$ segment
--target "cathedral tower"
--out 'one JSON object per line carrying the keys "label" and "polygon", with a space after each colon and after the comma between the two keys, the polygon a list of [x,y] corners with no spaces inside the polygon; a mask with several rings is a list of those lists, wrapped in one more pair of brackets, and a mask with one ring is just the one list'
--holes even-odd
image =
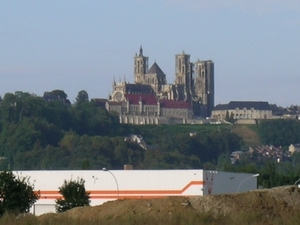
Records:
{"label": "cathedral tower", "polygon": [[197,101],[203,105],[202,111],[204,110],[206,116],[210,116],[210,114],[214,106],[214,63],[210,60],[206,61],[202,61],[198,60],[194,65],[195,75],[195,96],[197,99]]}
{"label": "cathedral tower", "polygon": [[145,80],[145,74],[147,73],[148,69],[148,57],[143,56],[143,50],[141,45],[139,52],[139,55],[136,54],[134,58],[134,82],[137,84],[144,84]]}
{"label": "cathedral tower", "polygon": [[180,54],[179,54],[175,56],[176,60],[175,65],[175,85],[177,86],[178,92],[178,100],[192,101],[191,100],[192,92],[192,82],[193,84],[192,77],[192,63],[190,63],[190,55],[184,53]]}

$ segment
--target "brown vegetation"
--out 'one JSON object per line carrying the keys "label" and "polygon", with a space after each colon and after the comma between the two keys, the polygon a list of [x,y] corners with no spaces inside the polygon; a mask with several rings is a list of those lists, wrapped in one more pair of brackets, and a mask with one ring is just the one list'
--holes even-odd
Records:
{"label": "brown vegetation", "polygon": [[108,202],[102,205],[93,207],[80,207],[74,208],[64,213],[50,213],[35,217],[31,215],[25,216],[20,216],[17,218],[7,215],[1,218],[0,225],[29,225],[58,225],[62,224],[67,225],[99,225],[103,224],[110,225],[116,225],[120,224],[125,225],[129,224],[140,225],[148,224],[181,225],[211,224],[234,225],[246,224],[257,225],[277,225],[282,224],[289,225],[300,224],[300,189],[296,186],[288,186],[269,189],[262,189],[243,193],[193,197],[172,197],[156,199],[128,199]]}
{"label": "brown vegetation", "polygon": [[260,139],[258,133],[250,128],[252,126],[246,125],[234,125],[231,130],[232,130],[233,134],[234,133],[241,138],[242,138],[245,143],[246,144],[250,146],[256,146],[261,145]]}

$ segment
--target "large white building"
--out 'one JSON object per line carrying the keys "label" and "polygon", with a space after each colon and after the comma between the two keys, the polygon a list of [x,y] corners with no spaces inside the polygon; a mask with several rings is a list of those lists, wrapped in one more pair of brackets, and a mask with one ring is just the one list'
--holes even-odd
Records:
{"label": "large white building", "polygon": [[272,117],[272,111],[271,107],[268,102],[258,101],[232,101],[227,104],[220,104],[214,107],[211,117],[214,119],[219,120],[224,120],[226,119],[226,115],[231,118],[237,120],[246,120],[267,119],[271,119]]}
{"label": "large white building", "polygon": [[44,171],[14,171],[14,174],[21,177],[27,177],[31,183],[33,183],[36,191],[40,191],[40,198],[31,209],[31,213],[38,215],[50,212],[55,212],[55,200],[62,197],[58,191],[65,181],[84,179],[86,191],[90,193],[91,206],[99,205],[105,202],[118,199],[149,198],[160,198],[170,196],[197,196],[219,194],[241,192],[257,189],[257,180],[255,175],[251,174],[223,172],[202,170],[114,170],[110,171],[106,170],[56,171]]}

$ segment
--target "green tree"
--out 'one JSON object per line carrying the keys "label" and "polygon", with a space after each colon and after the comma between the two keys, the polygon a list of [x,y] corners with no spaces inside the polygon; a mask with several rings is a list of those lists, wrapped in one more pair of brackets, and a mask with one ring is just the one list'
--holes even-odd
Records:
{"label": "green tree", "polygon": [[55,89],[57,90],[52,90],[50,93],[50,94],[55,96],[59,96],[60,99],[64,101],[65,100],[66,100],[68,96],[67,95],[63,90],[61,90]]}
{"label": "green tree", "polygon": [[86,192],[84,183],[86,182],[81,178],[76,181],[71,181],[73,180],[67,181],[65,180],[63,185],[59,188],[59,193],[62,194],[63,198],[60,198],[56,200],[56,211],[59,212],[64,212],[75,207],[85,206],[89,206],[90,205],[90,201],[89,199],[90,197],[88,192]]}
{"label": "green tree", "polygon": [[1,103],[0,113],[1,115],[1,120],[7,122],[12,122],[17,120],[17,114],[15,109],[16,107],[16,98],[14,94],[10,93],[6,93]]}
{"label": "green tree", "polygon": [[36,202],[39,197],[39,192],[34,192],[34,187],[29,181],[29,177],[17,177],[10,171],[4,171],[0,173],[0,214],[1,216],[6,212],[17,214],[20,213],[24,213],[28,212],[31,206]]}
{"label": "green tree", "polygon": [[300,122],[296,120],[288,119],[279,119],[277,120],[270,120],[262,121],[258,126],[258,133],[263,144],[278,146],[288,146],[291,144],[300,142]]}
{"label": "green tree", "polygon": [[89,97],[87,92],[84,90],[82,90],[78,92],[78,94],[76,98],[76,103],[78,104],[82,102],[87,102],[89,101]]}

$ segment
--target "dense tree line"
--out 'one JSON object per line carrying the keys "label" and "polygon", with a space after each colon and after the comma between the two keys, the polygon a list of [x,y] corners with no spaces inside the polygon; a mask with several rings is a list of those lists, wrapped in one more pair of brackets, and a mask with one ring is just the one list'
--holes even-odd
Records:
{"label": "dense tree line", "polygon": [[[232,151],[240,149],[241,141],[235,134],[225,131],[211,131],[197,134],[191,137],[188,132],[175,128],[170,130],[167,126],[145,126],[137,127],[119,124],[117,115],[111,114],[97,105],[94,100],[89,100],[88,95],[85,91],[80,91],[74,104],[65,104],[65,101],[47,101],[43,98],[20,92],[6,94],[1,101],[0,112],[1,129],[0,140],[0,155],[3,159],[0,163],[2,168],[9,167],[15,169],[99,169],[103,167],[122,169],[124,164],[131,164],[136,168],[144,169],[155,168],[199,168],[207,161],[216,162],[219,154],[224,153],[228,154]],[[124,137],[132,133],[141,134],[147,141],[150,150],[142,149],[137,143],[124,141]],[[66,99],[67,95],[63,91],[55,90],[49,93],[62,99]]]}
{"label": "dense tree line", "polygon": [[300,143],[300,122],[299,120],[289,119],[280,119],[276,120],[266,120],[261,122],[258,127],[260,137],[262,142],[265,144],[277,146],[288,146],[292,144]]}
{"label": "dense tree line", "polygon": [[[105,167],[112,169],[122,169],[124,164],[130,164],[137,169],[180,169],[199,168],[238,172],[260,173],[259,182],[265,186],[273,186],[291,183],[300,172],[298,163],[300,156],[294,155],[288,163],[277,164],[270,166],[268,161],[255,161],[249,156],[245,157],[235,165],[230,164],[229,156],[231,152],[246,148],[242,139],[232,132],[229,125],[200,125],[161,125],[157,126],[151,125],[135,126],[119,124],[119,116],[110,113],[98,106],[96,100],[90,100],[86,91],[79,91],[75,104],[70,104],[57,100],[47,101],[42,97],[34,96],[24,92],[7,93],[0,101],[0,169],[12,169],[16,170],[29,169],[98,169]],[[270,121],[263,121],[256,127],[263,144],[287,147],[290,143],[300,143],[299,133],[300,129],[299,121],[291,120],[274,120]],[[147,151],[135,142],[124,141],[124,137],[130,134],[137,134],[142,136],[147,143]],[[59,96],[59,99],[67,99],[67,94],[60,90],[53,90],[50,94]]]}

